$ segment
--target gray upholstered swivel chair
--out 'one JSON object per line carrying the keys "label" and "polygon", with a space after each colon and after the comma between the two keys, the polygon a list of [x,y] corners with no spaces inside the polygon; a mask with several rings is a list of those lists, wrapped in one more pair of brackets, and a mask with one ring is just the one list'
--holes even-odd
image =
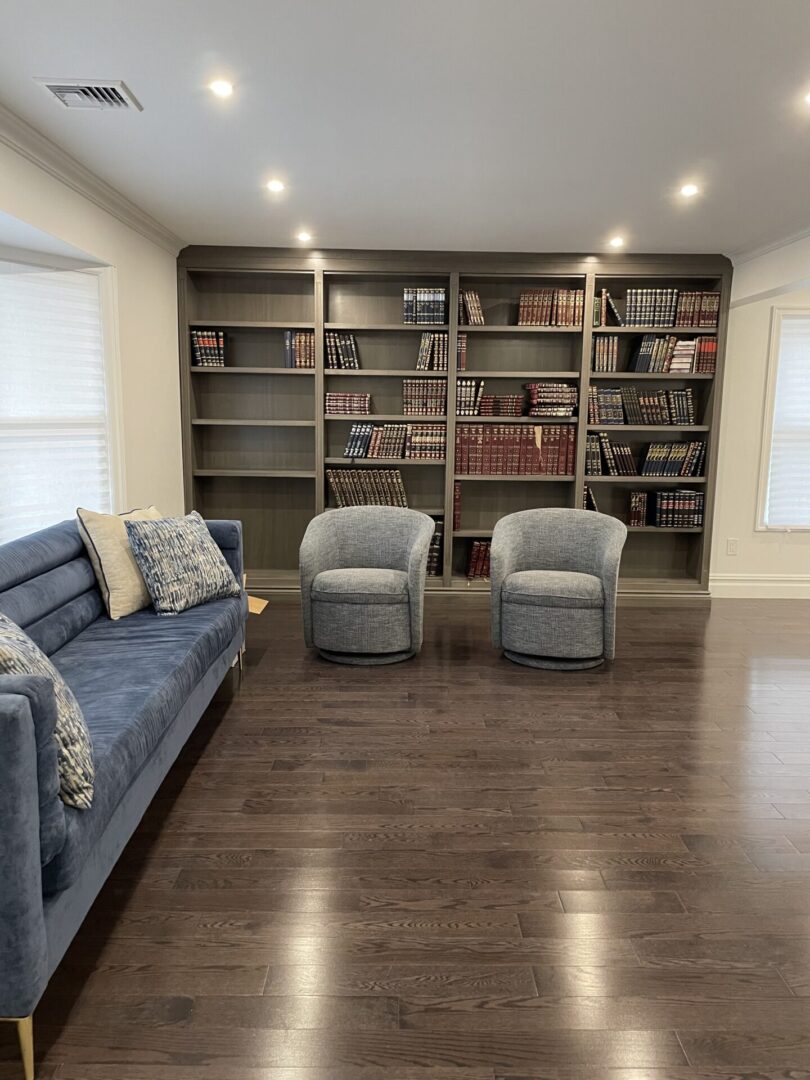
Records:
{"label": "gray upholstered swivel chair", "polygon": [[306,646],[317,648],[324,658],[341,663],[362,665],[395,663],[417,654],[422,644],[423,600],[429,544],[435,528],[432,518],[414,510],[380,506],[359,506],[327,511],[310,522],[300,548],[301,595]]}
{"label": "gray upholstered swivel chair", "polygon": [[624,524],[614,517],[584,510],[553,508],[518,512],[502,518],[494,528],[491,551],[491,624],[493,645],[501,647],[511,661],[540,668],[579,669],[595,667],[615,654],[615,612],[617,583],[621,553],[628,532]]}

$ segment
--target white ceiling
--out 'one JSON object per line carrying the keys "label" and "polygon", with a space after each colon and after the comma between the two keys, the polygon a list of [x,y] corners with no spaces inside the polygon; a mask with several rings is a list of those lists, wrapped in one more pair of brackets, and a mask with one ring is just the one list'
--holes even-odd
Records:
{"label": "white ceiling", "polygon": [[[3,60],[0,69],[0,100],[189,243],[289,245],[298,229],[310,228],[316,246],[480,250],[599,251],[617,231],[627,235],[627,250],[743,253],[810,229],[810,105],[810,0],[230,0],[139,0],[135,4],[45,0],[2,0]],[[142,113],[71,112],[51,100],[34,76],[124,79],[145,108]],[[212,97],[205,85],[216,76],[233,79],[237,92],[225,103]],[[673,193],[689,179],[702,184],[705,194],[687,205]],[[262,180],[282,176],[289,188],[280,198],[262,191]]]}

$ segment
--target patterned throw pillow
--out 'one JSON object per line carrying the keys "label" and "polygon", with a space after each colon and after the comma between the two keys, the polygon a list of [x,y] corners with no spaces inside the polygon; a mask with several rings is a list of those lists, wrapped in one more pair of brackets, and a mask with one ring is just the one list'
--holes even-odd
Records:
{"label": "patterned throw pillow", "polygon": [[241,587],[200,515],[194,510],[184,518],[166,518],[156,521],[124,521],[132,549],[157,613],[163,615],[176,614],[209,601],[241,595]]}
{"label": "patterned throw pillow", "polygon": [[91,739],[80,707],[74,695],[49,659],[16,623],[0,613],[0,674],[44,676],[53,681],[57,712],[57,718],[54,736],[57,743],[61,799],[67,805],[80,809],[89,809],[92,803],[94,782],[94,768]]}

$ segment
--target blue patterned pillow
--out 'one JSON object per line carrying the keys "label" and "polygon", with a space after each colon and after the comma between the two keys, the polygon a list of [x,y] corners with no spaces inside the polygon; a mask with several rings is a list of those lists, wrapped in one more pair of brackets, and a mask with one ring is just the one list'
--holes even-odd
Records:
{"label": "blue patterned pillow", "polygon": [[43,676],[53,681],[57,712],[56,728],[53,736],[57,744],[57,754],[61,800],[68,805],[80,809],[89,809],[92,803],[94,784],[94,768],[91,739],[80,707],[74,695],[50,660],[17,624],[0,613],[0,674]]}
{"label": "blue patterned pillow", "polygon": [[157,613],[163,615],[176,614],[209,601],[241,595],[241,587],[200,515],[193,511],[184,518],[166,518],[155,521],[124,520],[133,554],[143,577]]}

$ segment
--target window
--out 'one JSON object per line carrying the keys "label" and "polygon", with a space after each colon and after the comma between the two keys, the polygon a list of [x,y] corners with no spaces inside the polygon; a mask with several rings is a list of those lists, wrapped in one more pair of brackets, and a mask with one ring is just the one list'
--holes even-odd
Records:
{"label": "window", "polygon": [[76,506],[83,505],[106,513],[112,510],[110,447],[101,310],[100,275],[94,272],[45,270],[0,262],[0,544],[75,515]]}
{"label": "window", "polygon": [[810,529],[810,310],[774,310],[769,367],[760,495],[759,529]]}

